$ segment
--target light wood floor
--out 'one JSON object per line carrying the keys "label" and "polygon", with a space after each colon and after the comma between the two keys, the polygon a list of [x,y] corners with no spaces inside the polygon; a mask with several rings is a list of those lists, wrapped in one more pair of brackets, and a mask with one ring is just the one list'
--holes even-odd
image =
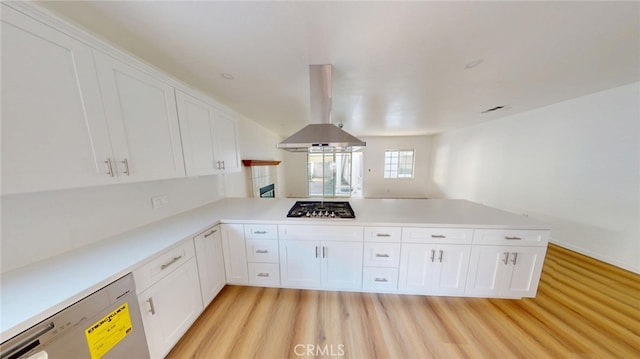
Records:
{"label": "light wood floor", "polygon": [[550,244],[545,263],[537,297],[532,299],[508,300],[335,292],[227,286],[209,306],[188,332],[174,348],[167,358],[289,358],[309,357],[306,345],[319,357],[380,358],[640,358],[640,276]]}

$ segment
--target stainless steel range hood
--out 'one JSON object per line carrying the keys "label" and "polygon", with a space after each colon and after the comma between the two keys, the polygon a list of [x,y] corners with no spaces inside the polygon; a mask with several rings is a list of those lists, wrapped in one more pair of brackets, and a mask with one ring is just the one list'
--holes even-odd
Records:
{"label": "stainless steel range hood", "polygon": [[277,148],[295,152],[306,152],[311,149],[332,148],[341,151],[354,151],[366,145],[366,143],[343,130],[339,127],[331,124],[331,77],[332,65],[310,65],[309,69],[310,79],[310,102],[311,124],[306,126],[277,145]]}

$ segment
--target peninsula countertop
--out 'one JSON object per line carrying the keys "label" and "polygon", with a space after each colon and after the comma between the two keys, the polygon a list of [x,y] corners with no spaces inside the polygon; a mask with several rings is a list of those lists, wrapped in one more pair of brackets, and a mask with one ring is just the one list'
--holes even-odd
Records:
{"label": "peninsula countertop", "polygon": [[0,276],[0,342],[5,341],[137,268],[149,258],[167,248],[185,239],[189,238],[218,223],[309,224],[379,226],[445,227],[549,230],[549,226],[525,216],[518,215],[464,200],[426,199],[348,199],[356,215],[356,219],[300,218],[287,218],[286,214],[297,199],[272,199],[226,198],[102,240],[84,247],[4,273]]}

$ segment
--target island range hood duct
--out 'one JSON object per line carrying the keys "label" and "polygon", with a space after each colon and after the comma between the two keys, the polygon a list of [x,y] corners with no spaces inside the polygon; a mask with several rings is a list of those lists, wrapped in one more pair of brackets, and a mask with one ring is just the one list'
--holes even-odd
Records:
{"label": "island range hood duct", "polygon": [[366,146],[367,143],[355,137],[331,123],[331,77],[332,65],[310,65],[309,69],[310,79],[310,104],[311,124],[306,126],[277,145],[277,148],[295,152],[305,152],[315,149],[333,148],[337,151],[349,152],[358,150],[361,147]]}

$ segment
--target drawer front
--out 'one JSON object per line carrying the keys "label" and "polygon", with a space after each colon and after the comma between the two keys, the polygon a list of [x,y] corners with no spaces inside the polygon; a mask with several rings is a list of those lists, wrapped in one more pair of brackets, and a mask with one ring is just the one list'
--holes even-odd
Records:
{"label": "drawer front", "polygon": [[473,242],[475,244],[500,245],[534,246],[546,246],[548,243],[550,231],[542,230],[508,230],[486,229],[478,229],[474,231]]}
{"label": "drawer front", "polygon": [[179,267],[193,257],[195,252],[193,242],[194,241],[190,239],[171,249],[164,251],[133,272],[136,286],[136,291],[140,293]]}
{"label": "drawer front", "polygon": [[245,238],[258,239],[278,239],[278,232],[277,225],[272,225],[250,224],[245,224],[244,226],[245,234]]}
{"label": "drawer front", "polygon": [[280,286],[280,280],[279,265],[274,263],[248,263],[249,275],[249,285],[266,286]]}
{"label": "drawer front", "polygon": [[454,228],[426,228],[404,227],[402,230],[402,243],[426,243],[449,244],[468,244],[472,243],[474,229]]}
{"label": "drawer front", "polygon": [[401,241],[402,227],[364,227],[364,242],[387,242],[400,243]]}
{"label": "drawer front", "polygon": [[396,291],[398,286],[398,268],[384,268],[364,267],[363,272],[363,289],[374,291]]}
{"label": "drawer front", "polygon": [[247,261],[250,262],[273,263],[279,263],[278,245],[278,241],[270,240],[246,239],[246,245]]}
{"label": "drawer front", "polygon": [[401,245],[398,243],[364,243],[364,266],[379,267],[399,267]]}
{"label": "drawer front", "polygon": [[314,225],[279,225],[279,238],[282,240],[304,240],[339,241],[363,242],[363,227],[357,226],[332,226],[326,225],[322,226]]}

